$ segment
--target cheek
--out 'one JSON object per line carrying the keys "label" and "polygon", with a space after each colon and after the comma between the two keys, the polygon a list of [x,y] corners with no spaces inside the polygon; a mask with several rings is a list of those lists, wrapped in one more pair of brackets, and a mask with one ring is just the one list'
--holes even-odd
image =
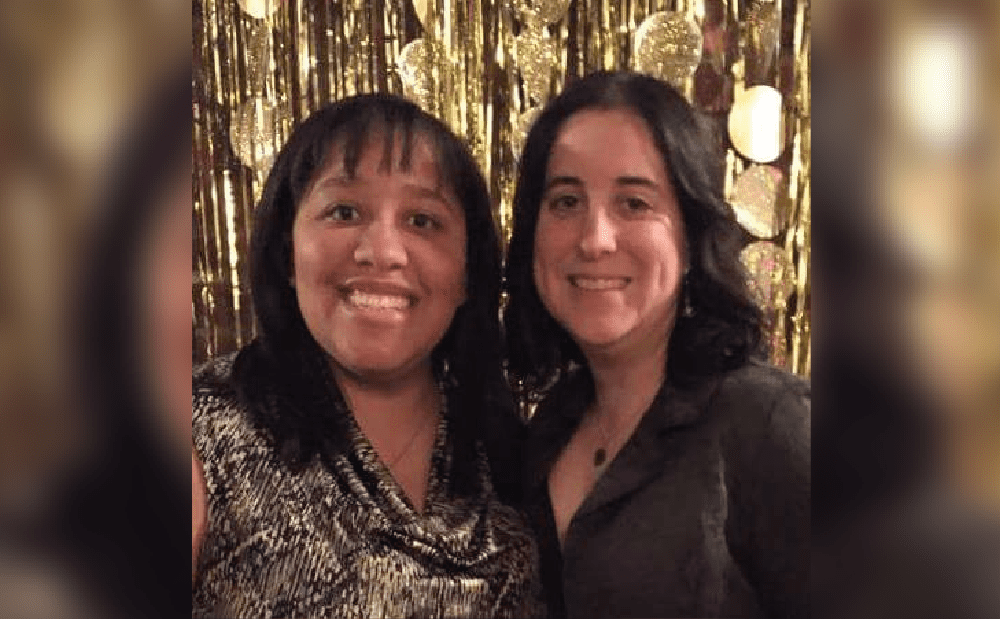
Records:
{"label": "cheek", "polygon": [[345,260],[350,259],[352,238],[347,237],[348,231],[323,231],[315,233],[306,232],[293,234],[291,274],[293,284],[308,281],[315,283],[323,283],[335,271],[345,267]]}
{"label": "cheek", "polygon": [[668,295],[680,290],[686,262],[683,238],[678,238],[673,234],[666,234],[653,238],[647,239],[645,250],[649,258],[649,262],[653,267],[653,274],[654,282]]}
{"label": "cheek", "polygon": [[465,250],[464,239],[452,239],[447,244],[437,245],[415,243],[409,248],[411,266],[415,269],[424,285],[440,293],[457,307],[465,301],[467,296],[467,260]]}
{"label": "cheek", "polygon": [[450,269],[441,276],[442,285],[441,287],[447,291],[449,297],[456,307],[464,303],[467,298],[467,286],[466,282],[467,276],[466,270],[464,262],[453,265],[455,268]]}
{"label": "cheek", "polygon": [[293,280],[309,279],[315,269],[314,266],[320,261],[319,256],[321,252],[316,242],[302,235],[293,235],[292,246],[292,259],[291,272]]}
{"label": "cheek", "polygon": [[536,242],[533,252],[532,269],[533,282],[537,290],[543,301],[548,290],[546,283],[547,276],[550,270],[545,244]]}
{"label": "cheek", "polygon": [[565,233],[546,218],[543,214],[539,219],[534,242],[532,269],[536,287],[542,288],[547,282],[552,280],[558,263],[559,248]]}

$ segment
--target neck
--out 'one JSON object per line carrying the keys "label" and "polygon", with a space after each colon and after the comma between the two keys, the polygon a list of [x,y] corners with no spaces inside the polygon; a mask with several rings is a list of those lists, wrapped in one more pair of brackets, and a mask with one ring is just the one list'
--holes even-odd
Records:
{"label": "neck", "polygon": [[429,363],[424,367],[403,377],[388,382],[352,374],[334,366],[334,376],[348,406],[364,433],[370,437],[406,433],[406,429],[420,423],[440,410],[440,395]]}
{"label": "neck", "polygon": [[594,413],[612,427],[616,427],[643,414],[652,403],[665,378],[667,344],[665,339],[645,350],[614,354],[587,354],[588,365],[594,379],[595,389]]}

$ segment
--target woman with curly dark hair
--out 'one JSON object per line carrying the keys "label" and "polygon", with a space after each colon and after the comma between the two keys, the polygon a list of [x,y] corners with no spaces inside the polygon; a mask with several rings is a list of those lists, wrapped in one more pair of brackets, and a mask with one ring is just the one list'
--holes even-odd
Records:
{"label": "woman with curly dark hair", "polygon": [[500,250],[486,185],[468,149],[444,125],[408,101],[391,95],[360,95],[321,108],[297,128],[276,159],[255,217],[250,260],[252,293],[260,336],[237,354],[212,362],[195,377],[193,441],[204,471],[207,518],[195,568],[193,603],[195,617],[528,617],[542,613],[536,549],[527,520],[510,505],[518,502],[517,441],[522,428],[502,374],[499,318]]}
{"label": "woman with curly dark hair", "polygon": [[650,77],[623,72],[600,72],[574,82],[545,108],[526,139],[514,202],[514,227],[505,274],[510,299],[505,316],[510,378],[525,397],[539,399],[525,451],[528,501],[540,541],[543,579],[553,617],[808,617],[809,549],[809,389],[804,381],[762,362],[761,312],[748,295],[738,256],[745,238],[722,194],[721,159],[691,106],[671,86]]}

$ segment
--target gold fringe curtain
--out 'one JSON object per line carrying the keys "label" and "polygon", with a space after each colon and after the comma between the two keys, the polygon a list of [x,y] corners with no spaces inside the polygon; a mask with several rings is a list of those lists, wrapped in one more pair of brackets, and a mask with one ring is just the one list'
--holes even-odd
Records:
{"label": "gold fringe curtain", "polygon": [[489,180],[500,228],[509,235],[513,186],[520,145],[538,110],[571,79],[598,69],[632,69],[652,74],[676,84],[715,126],[726,161],[725,191],[749,236],[742,257],[751,275],[751,287],[767,312],[773,362],[803,375],[810,372],[809,38],[810,1],[806,0],[197,0],[193,3],[195,91],[193,141],[195,168],[193,183],[195,227],[193,309],[195,362],[239,348],[255,335],[244,264],[253,208],[276,152],[296,123],[327,102],[363,91],[403,93],[445,121],[468,141]]}

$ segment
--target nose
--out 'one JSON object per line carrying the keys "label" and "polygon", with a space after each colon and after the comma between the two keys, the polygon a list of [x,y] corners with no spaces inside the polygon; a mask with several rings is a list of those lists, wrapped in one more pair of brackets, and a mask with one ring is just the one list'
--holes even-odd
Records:
{"label": "nose", "polygon": [[398,228],[395,223],[387,218],[377,218],[361,228],[357,244],[354,251],[354,260],[358,265],[372,266],[380,270],[385,270],[401,268],[407,264],[407,253],[402,232]]}
{"label": "nose", "polygon": [[617,231],[615,225],[605,208],[596,207],[588,209],[584,225],[579,241],[579,251],[586,259],[595,259],[605,254],[613,253],[616,249],[616,235]]}

